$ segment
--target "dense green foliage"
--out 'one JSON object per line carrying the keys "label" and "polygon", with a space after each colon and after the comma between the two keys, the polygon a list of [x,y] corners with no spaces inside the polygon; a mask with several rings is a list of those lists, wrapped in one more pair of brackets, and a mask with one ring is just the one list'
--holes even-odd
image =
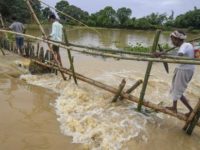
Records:
{"label": "dense green foliage", "polygon": [[[151,13],[151,14],[141,18],[137,18],[133,17],[131,9],[124,7],[120,8],[116,10],[109,6],[106,7],[93,14],[89,14],[88,12],[81,9],[78,6],[70,5],[66,0],[62,0],[57,3],[55,7],[59,10],[63,12],[69,16],[66,16],[61,13],[57,12],[59,17],[62,21],[64,23],[71,25],[80,25],[79,20],[80,21],[90,26],[99,27],[123,28],[136,29],[158,29],[158,28],[162,29],[179,28],[187,28],[191,31],[197,31],[200,27],[200,10],[196,7],[192,10],[178,16],[174,19],[174,11],[169,16],[165,13],[161,14],[157,13]],[[21,0],[0,0],[0,12],[7,21],[10,22],[13,15],[17,16],[19,20],[25,23],[29,23],[32,21],[31,16],[27,8],[25,1]],[[51,9],[47,7],[42,9],[40,2],[37,0],[31,0],[34,9],[37,15],[43,22],[47,21],[48,16],[52,13]],[[71,16],[72,17],[79,21],[72,20]]]}
{"label": "dense green foliage", "polygon": [[[0,12],[5,19],[6,17],[6,21],[10,22],[12,20],[12,16],[16,16],[18,20],[19,20],[24,23],[32,21],[31,20],[31,15],[29,11],[25,2],[26,1],[20,0],[0,0]],[[38,17],[41,18],[41,5],[39,1],[37,0],[31,0],[33,1],[32,5]]]}
{"label": "dense green foliage", "polygon": [[[61,1],[57,3],[56,8],[59,10],[64,12],[78,20],[79,20],[85,23],[90,26],[99,27],[125,28],[136,29],[159,29],[157,28],[165,29],[169,29],[173,27],[184,28],[188,28],[191,30],[200,28],[200,9],[196,8],[196,7],[192,10],[176,17],[175,19],[173,10],[169,16],[165,13],[161,14],[157,13],[151,13],[151,14],[141,18],[136,19],[135,17],[131,17],[132,13],[131,9],[124,7],[120,8],[116,10],[114,9],[110,6],[105,7],[105,8],[100,10],[97,12],[90,15],[86,12],[75,6],[71,5],[66,1]],[[66,23],[74,25],[78,25],[78,23],[73,21],[72,19],[63,15],[59,13],[58,12],[59,17]]]}
{"label": "dense green foliage", "polygon": [[[87,22],[89,16],[88,12],[84,11],[77,7],[73,5],[68,5],[70,4],[66,1],[61,1],[57,3],[55,7],[57,10],[61,11],[70,16],[74,18],[79,21],[86,23],[86,20]],[[75,21],[69,17],[68,18],[65,14],[64,16],[63,14],[58,12],[58,14],[61,20],[68,24],[74,25],[78,25],[79,23],[76,21]]]}

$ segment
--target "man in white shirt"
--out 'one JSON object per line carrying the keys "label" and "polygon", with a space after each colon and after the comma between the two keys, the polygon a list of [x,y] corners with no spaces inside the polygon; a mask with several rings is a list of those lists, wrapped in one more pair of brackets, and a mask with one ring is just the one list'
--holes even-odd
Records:
{"label": "man in white shirt", "polygon": [[[193,110],[189,103],[187,99],[183,94],[185,91],[189,82],[190,82],[194,73],[195,67],[194,65],[188,64],[179,64],[175,69],[170,92],[172,96],[173,100],[173,106],[171,107],[166,107],[169,109],[173,111],[177,112],[177,100],[181,100],[185,106],[189,109],[189,113],[185,114],[188,116],[192,111]],[[194,58],[194,49],[192,45],[192,44],[183,41],[186,39],[186,35],[184,32],[180,31],[175,31],[170,35],[173,45],[179,47],[178,54],[178,56],[182,56],[190,58]]]}
{"label": "man in white shirt", "polygon": [[[48,36],[52,39],[51,40],[59,42],[62,42],[63,32],[63,25],[58,22],[55,15],[53,14],[51,14],[49,18],[49,19],[52,23],[52,31],[50,35]],[[59,47],[55,45],[52,45],[52,48],[56,57],[62,67],[62,63],[59,51]]]}

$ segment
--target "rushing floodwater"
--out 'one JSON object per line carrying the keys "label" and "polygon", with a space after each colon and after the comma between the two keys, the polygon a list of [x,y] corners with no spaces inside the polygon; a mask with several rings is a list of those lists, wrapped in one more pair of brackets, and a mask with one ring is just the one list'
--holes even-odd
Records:
{"label": "rushing floodwater", "polygon": [[[45,124],[52,124],[48,120],[48,115],[41,115],[36,112],[45,112],[51,105],[57,115],[57,119],[60,124],[60,130],[66,137],[66,141],[68,141],[67,136],[71,136],[74,143],[84,143],[80,146],[71,145],[71,147],[63,145],[63,136],[59,134],[55,141],[59,147],[55,146],[52,148],[49,142],[53,142],[51,136],[51,132],[55,132],[56,125],[49,131],[42,127],[41,119],[29,122],[28,130],[31,131],[38,127],[38,132],[30,134],[33,136],[42,135],[45,131],[47,140],[35,141],[31,142],[31,137],[29,142],[25,141],[28,150],[30,145],[35,146],[31,149],[57,149],[61,150],[68,149],[78,149],[117,150],[122,149],[147,150],[157,150],[161,149],[168,150],[175,150],[179,149],[186,150],[200,150],[200,129],[196,127],[192,136],[186,135],[181,129],[185,123],[169,116],[153,112],[149,114],[141,114],[135,111],[137,105],[126,101],[120,102],[113,104],[111,102],[113,95],[100,89],[79,81],[79,85],[75,86],[73,80],[64,82],[61,77],[52,75],[22,75],[19,81],[24,80],[31,84],[53,90],[56,94],[51,96],[51,94],[40,87],[28,88],[31,97],[25,94],[27,104],[37,103],[38,110],[33,107],[29,117],[32,118],[37,114],[38,118],[42,118]],[[123,60],[118,61],[113,59],[108,59],[73,53],[75,64],[75,70],[82,74],[112,86],[117,87],[124,77],[127,83],[125,88],[127,89],[139,79],[143,79],[147,64],[146,62],[129,61]],[[114,48],[121,48],[129,44],[133,44],[136,42],[142,42],[147,45],[151,45],[154,32],[145,32],[125,30],[114,30],[102,29],[98,31],[105,37],[101,39],[96,33],[81,29],[69,31],[68,37],[70,42],[95,46],[100,46]],[[170,73],[166,75],[163,65],[158,63],[154,63],[149,82],[145,99],[157,104],[161,104],[166,106],[172,103],[169,93],[170,83],[172,78],[175,65],[170,63]],[[196,66],[196,71],[193,79],[188,88],[186,95],[190,100],[191,105],[194,106],[200,96],[199,92],[200,84],[199,76],[200,68]],[[1,94],[9,93],[12,89],[5,86],[9,81],[8,77],[4,77],[1,81]],[[61,52],[63,61],[65,66],[69,66],[68,64],[66,51],[62,49]],[[185,113],[187,110],[179,101],[178,106],[178,111]],[[169,42],[168,35],[161,35],[161,43]],[[15,142],[9,140],[10,143],[17,143],[23,145],[24,141],[17,141],[17,136],[15,133],[13,138]],[[23,108],[25,101],[13,103],[15,109],[16,105]],[[19,79],[12,79],[14,84],[20,87],[17,89],[23,89],[23,87],[20,88],[21,83],[15,81]],[[139,97],[141,86],[132,93]],[[10,137],[10,133],[7,129],[3,135]],[[14,97],[9,101],[14,101],[16,96],[21,95],[17,92]],[[5,120],[9,126],[12,128],[12,123]],[[21,127],[20,132],[27,132]],[[25,83],[22,83],[28,87],[33,87]],[[16,125],[20,125],[20,121],[16,121]],[[3,95],[3,101],[6,101],[6,97]],[[39,35],[38,32],[34,32],[35,35]],[[58,138],[62,139],[58,144]],[[6,60],[0,59],[3,63]],[[2,130],[7,128],[1,127]],[[6,71],[3,69],[1,73]],[[4,138],[2,137],[2,144]],[[48,128],[48,125],[44,126]]]}

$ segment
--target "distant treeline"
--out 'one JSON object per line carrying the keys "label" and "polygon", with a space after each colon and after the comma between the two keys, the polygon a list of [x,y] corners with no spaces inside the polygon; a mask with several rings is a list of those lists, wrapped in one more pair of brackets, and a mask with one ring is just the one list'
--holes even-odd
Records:
{"label": "distant treeline", "polygon": [[[174,12],[173,10],[169,16],[165,13],[161,14],[157,13],[151,13],[151,14],[141,18],[137,18],[133,17],[131,9],[124,7],[114,10],[110,5],[101,10],[95,13],[91,14],[74,5],[70,5],[67,1],[60,1],[55,5],[56,9],[57,9],[90,26],[99,27],[119,28],[138,29],[163,29],[167,30],[173,28],[187,28],[191,30],[196,29],[200,29],[200,9],[194,6],[194,9],[187,12],[176,17],[174,17]],[[25,23],[31,23],[32,19],[30,14],[24,1],[22,0],[0,0],[0,13],[5,17],[7,22],[10,22],[13,14],[21,21]],[[42,8],[41,3],[37,0],[31,0],[34,9],[40,20],[41,20],[45,23],[48,17],[53,11],[48,7]],[[81,25],[76,21],[75,21],[70,18],[65,16],[58,12],[58,16],[61,18],[62,23],[72,25]]]}

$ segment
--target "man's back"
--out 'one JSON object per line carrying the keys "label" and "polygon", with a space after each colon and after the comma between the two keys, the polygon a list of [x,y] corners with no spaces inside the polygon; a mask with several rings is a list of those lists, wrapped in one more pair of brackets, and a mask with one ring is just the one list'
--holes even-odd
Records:
{"label": "man's back", "polygon": [[52,40],[62,42],[62,38],[63,34],[62,29],[63,29],[63,25],[61,24],[57,21],[55,21],[52,25],[52,30],[51,37],[52,35]]}
{"label": "man's back", "polygon": [[[17,22],[14,22],[11,24],[9,28],[16,32],[21,33],[25,32],[24,31],[24,25],[22,23],[15,21]],[[21,37],[23,36],[17,35],[15,36],[20,37]]]}

